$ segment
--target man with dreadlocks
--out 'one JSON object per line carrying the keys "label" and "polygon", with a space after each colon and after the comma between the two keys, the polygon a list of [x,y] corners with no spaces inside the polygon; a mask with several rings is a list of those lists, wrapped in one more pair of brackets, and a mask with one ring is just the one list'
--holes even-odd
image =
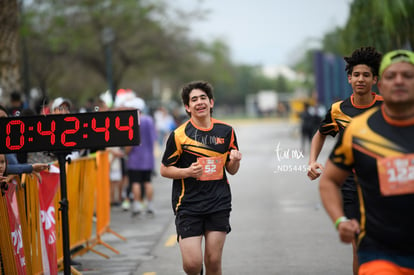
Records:
{"label": "man with dreadlocks", "polygon": [[[324,120],[320,124],[319,128],[312,139],[309,160],[309,166],[308,177],[312,180],[317,179],[321,174],[324,166],[316,161],[322,149],[327,135],[335,137],[338,133],[342,133],[354,117],[373,107],[380,105],[383,101],[382,97],[372,91],[372,86],[376,84],[378,77],[379,68],[382,56],[374,47],[362,47],[354,51],[350,57],[344,57],[346,64],[345,72],[347,72],[348,82],[351,85],[353,92],[347,99],[333,103],[327,113]],[[360,213],[357,189],[352,175],[347,178],[341,188],[343,200],[344,213],[348,219],[360,219]],[[353,268],[354,274],[358,274],[358,261],[356,251],[356,245],[353,241]]]}

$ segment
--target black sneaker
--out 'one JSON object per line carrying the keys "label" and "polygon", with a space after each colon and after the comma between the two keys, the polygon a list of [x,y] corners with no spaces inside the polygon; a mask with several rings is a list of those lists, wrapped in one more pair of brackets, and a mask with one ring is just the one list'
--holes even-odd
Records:
{"label": "black sneaker", "polygon": [[141,211],[131,211],[131,217],[135,217],[140,215],[141,213]]}
{"label": "black sneaker", "polygon": [[120,202],[111,202],[111,207],[117,207],[121,206],[122,203]]}
{"label": "black sneaker", "polygon": [[80,266],[83,265],[79,262],[75,261],[72,259],[70,259],[70,265],[73,266]]}
{"label": "black sneaker", "polygon": [[150,216],[154,216],[154,211],[151,209],[147,209],[146,212],[147,215]]}

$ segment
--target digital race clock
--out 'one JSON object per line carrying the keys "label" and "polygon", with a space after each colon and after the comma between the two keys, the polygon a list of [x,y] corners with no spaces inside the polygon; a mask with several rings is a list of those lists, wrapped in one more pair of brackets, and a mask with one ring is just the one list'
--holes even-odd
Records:
{"label": "digital race clock", "polygon": [[64,151],[71,151],[76,149],[139,145],[140,141],[139,124],[139,114],[137,110],[130,110],[68,114],[59,114],[39,116],[16,117],[0,118],[0,153],[27,152],[36,152],[47,151],[51,152]]}

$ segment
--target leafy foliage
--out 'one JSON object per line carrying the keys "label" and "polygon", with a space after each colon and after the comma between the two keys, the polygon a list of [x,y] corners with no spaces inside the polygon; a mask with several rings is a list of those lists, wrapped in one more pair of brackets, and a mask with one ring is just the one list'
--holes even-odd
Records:
{"label": "leafy foliage", "polygon": [[[385,0],[381,1],[369,0],[354,0],[350,6],[350,16],[346,25],[343,29],[338,29],[324,37],[324,42],[323,46],[324,50],[345,55],[362,46],[373,46],[381,51],[386,52],[394,49],[412,47],[414,44],[414,19],[412,15],[414,11],[414,2],[410,0]],[[335,38],[330,40],[330,36]]]}
{"label": "leafy foliage", "polygon": [[[357,48],[365,46],[373,46],[378,50],[384,53],[391,50],[399,48],[405,48],[412,49],[414,46],[414,16],[414,1],[410,0],[384,0],[380,1],[374,0],[353,0],[350,4],[350,15],[345,26],[336,28],[325,34],[321,42],[322,46],[320,50],[342,56],[346,56],[350,54]],[[309,75],[313,75],[313,53],[316,49],[309,49],[305,57],[296,64],[295,68]]]}
{"label": "leafy foliage", "polygon": [[174,99],[179,100],[177,91],[183,83],[196,79],[204,79],[213,83],[218,102],[237,104],[244,104],[244,96],[262,89],[275,89],[279,84],[283,89],[292,90],[286,79],[271,79],[263,76],[257,66],[237,65],[230,60],[231,53],[226,43],[219,39],[213,40],[209,43],[190,38],[188,25],[195,19],[200,20],[208,16],[208,12],[200,8],[186,12],[174,9],[167,1],[125,0],[121,1],[111,0],[94,1],[90,0],[68,0],[64,1],[36,0],[26,7],[21,33],[28,42],[31,85],[40,88],[43,94],[52,97],[65,96],[79,102],[84,102],[108,89],[108,66],[110,66],[113,89],[124,88],[131,88],[145,98],[152,98],[152,84],[154,79],[161,79],[161,89],[173,89]]}

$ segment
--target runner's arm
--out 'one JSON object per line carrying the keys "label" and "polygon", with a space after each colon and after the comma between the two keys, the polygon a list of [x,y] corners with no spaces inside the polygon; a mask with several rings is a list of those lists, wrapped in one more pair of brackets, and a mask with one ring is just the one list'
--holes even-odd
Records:
{"label": "runner's arm", "polygon": [[226,170],[232,175],[236,174],[238,172],[240,165],[240,160],[242,159],[242,155],[240,151],[236,150],[231,150],[230,153],[230,157],[229,155],[230,160],[226,163]]}
{"label": "runner's arm", "polygon": [[[334,225],[340,217],[344,217],[343,205],[340,187],[350,173],[349,171],[340,168],[333,164],[331,160],[328,160],[326,164],[325,170],[320,180],[320,184],[319,188],[321,199],[325,209],[330,217]],[[357,220],[346,220],[337,224],[336,228],[338,229],[340,240],[346,243],[350,243],[355,238],[355,234],[359,232],[359,226]]]}
{"label": "runner's arm", "polygon": [[202,165],[197,162],[193,162],[192,165],[186,168],[180,168],[173,166],[166,166],[163,164],[161,164],[160,171],[161,176],[168,178],[175,179],[180,179],[192,177],[194,178],[198,178],[202,175],[203,169]]}
{"label": "runner's arm", "polygon": [[[317,159],[321,151],[326,139],[326,135],[321,134],[319,130],[318,129],[312,139],[310,150],[309,163],[309,170],[307,174],[310,179],[313,180],[317,179],[320,176],[322,170],[324,169],[322,164],[317,162]],[[318,171],[319,168],[321,171]]]}

